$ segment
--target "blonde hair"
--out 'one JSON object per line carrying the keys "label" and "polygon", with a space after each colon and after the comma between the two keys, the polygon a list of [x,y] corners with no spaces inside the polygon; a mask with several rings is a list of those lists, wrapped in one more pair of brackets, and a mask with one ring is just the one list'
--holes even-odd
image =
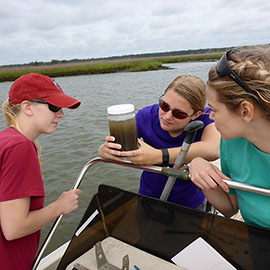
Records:
{"label": "blonde hair", "polygon": [[199,77],[191,75],[181,75],[174,79],[174,81],[166,88],[165,93],[171,89],[175,91],[189,102],[192,108],[195,112],[199,111],[203,111],[206,103],[206,86],[205,84]]}
{"label": "blonde hair", "polygon": [[[23,134],[18,125],[17,116],[20,113],[21,109],[21,104],[10,104],[8,100],[6,100],[2,105],[2,111],[8,127],[12,126],[19,132]],[[42,165],[41,154],[41,145],[36,141],[34,141],[34,143],[37,149],[38,157],[40,165],[40,166]]]}
{"label": "blonde hair", "polygon": [[216,71],[216,65],[209,70],[207,85],[215,89],[217,93],[218,101],[224,103],[229,110],[236,113],[237,108],[243,100],[247,100],[251,102],[261,111],[263,116],[270,121],[270,53],[269,48],[262,48],[264,49],[240,50],[232,50],[229,54],[229,59],[228,61],[231,68],[252,91],[258,99],[258,102],[251,93],[249,93],[236,83],[228,76],[220,77]]}

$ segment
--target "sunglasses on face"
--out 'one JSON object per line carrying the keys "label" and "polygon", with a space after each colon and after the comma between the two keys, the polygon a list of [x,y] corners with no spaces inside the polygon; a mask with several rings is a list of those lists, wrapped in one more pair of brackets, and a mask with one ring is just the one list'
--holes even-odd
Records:
{"label": "sunglasses on face", "polygon": [[170,105],[160,98],[159,101],[159,107],[165,112],[167,112],[171,110],[172,112],[172,114],[175,118],[180,119],[187,119],[185,118],[189,117],[193,116],[196,112],[191,115],[188,115],[188,114],[177,109],[171,109]]}
{"label": "sunglasses on face", "polygon": [[50,110],[53,112],[58,112],[61,108],[62,107],[58,107],[51,104],[41,99],[36,99],[38,100],[31,100],[31,102],[34,102],[44,104],[48,104],[49,111]]}
{"label": "sunglasses on face", "polygon": [[217,64],[216,69],[217,72],[220,77],[228,76],[233,80],[248,93],[252,95],[256,100],[258,102],[259,102],[258,98],[254,93],[239,77],[231,68],[228,62],[228,57],[229,53],[233,50],[228,50],[230,51],[225,52]]}

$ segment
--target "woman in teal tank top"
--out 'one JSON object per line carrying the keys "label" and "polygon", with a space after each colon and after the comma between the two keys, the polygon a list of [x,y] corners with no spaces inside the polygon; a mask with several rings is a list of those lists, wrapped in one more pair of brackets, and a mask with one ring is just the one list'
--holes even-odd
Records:
{"label": "woman in teal tank top", "polygon": [[204,194],[213,206],[226,216],[230,217],[240,210],[244,220],[249,224],[254,224],[266,228],[270,228],[270,197],[249,192],[229,189],[227,184],[221,179],[227,179],[267,189],[270,189],[270,178],[269,174],[270,164],[270,51],[267,49],[263,50],[237,50],[233,49],[225,53],[218,63],[209,71],[206,91],[208,99],[208,104],[211,109],[210,118],[214,120],[217,130],[221,133],[220,156],[222,173],[218,168],[201,158],[197,158],[192,161],[190,165],[190,173],[192,181],[203,190]]}

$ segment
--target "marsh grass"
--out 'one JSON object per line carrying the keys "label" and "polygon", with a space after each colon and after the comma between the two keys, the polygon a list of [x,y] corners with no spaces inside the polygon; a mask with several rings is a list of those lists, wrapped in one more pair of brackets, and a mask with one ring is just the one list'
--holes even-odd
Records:
{"label": "marsh grass", "polygon": [[169,68],[162,65],[168,63],[177,63],[191,61],[209,61],[219,59],[221,56],[221,54],[208,54],[206,55],[199,55],[175,57],[163,57],[149,58],[133,59],[111,60],[89,61],[84,61],[60,63],[47,65],[27,65],[7,67],[0,67],[0,82],[9,81],[14,81],[19,77],[25,74],[32,73],[38,73],[46,75],[50,77],[69,76],[75,75],[98,74],[106,73],[125,72],[132,72],[163,69]]}

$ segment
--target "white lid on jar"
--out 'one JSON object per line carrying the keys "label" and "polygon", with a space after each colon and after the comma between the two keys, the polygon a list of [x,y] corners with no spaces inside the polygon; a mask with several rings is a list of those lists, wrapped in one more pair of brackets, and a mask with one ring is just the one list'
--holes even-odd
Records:
{"label": "white lid on jar", "polygon": [[114,105],[107,108],[107,113],[110,115],[114,115],[125,114],[129,113],[134,112],[135,108],[133,104],[120,104],[118,105]]}

